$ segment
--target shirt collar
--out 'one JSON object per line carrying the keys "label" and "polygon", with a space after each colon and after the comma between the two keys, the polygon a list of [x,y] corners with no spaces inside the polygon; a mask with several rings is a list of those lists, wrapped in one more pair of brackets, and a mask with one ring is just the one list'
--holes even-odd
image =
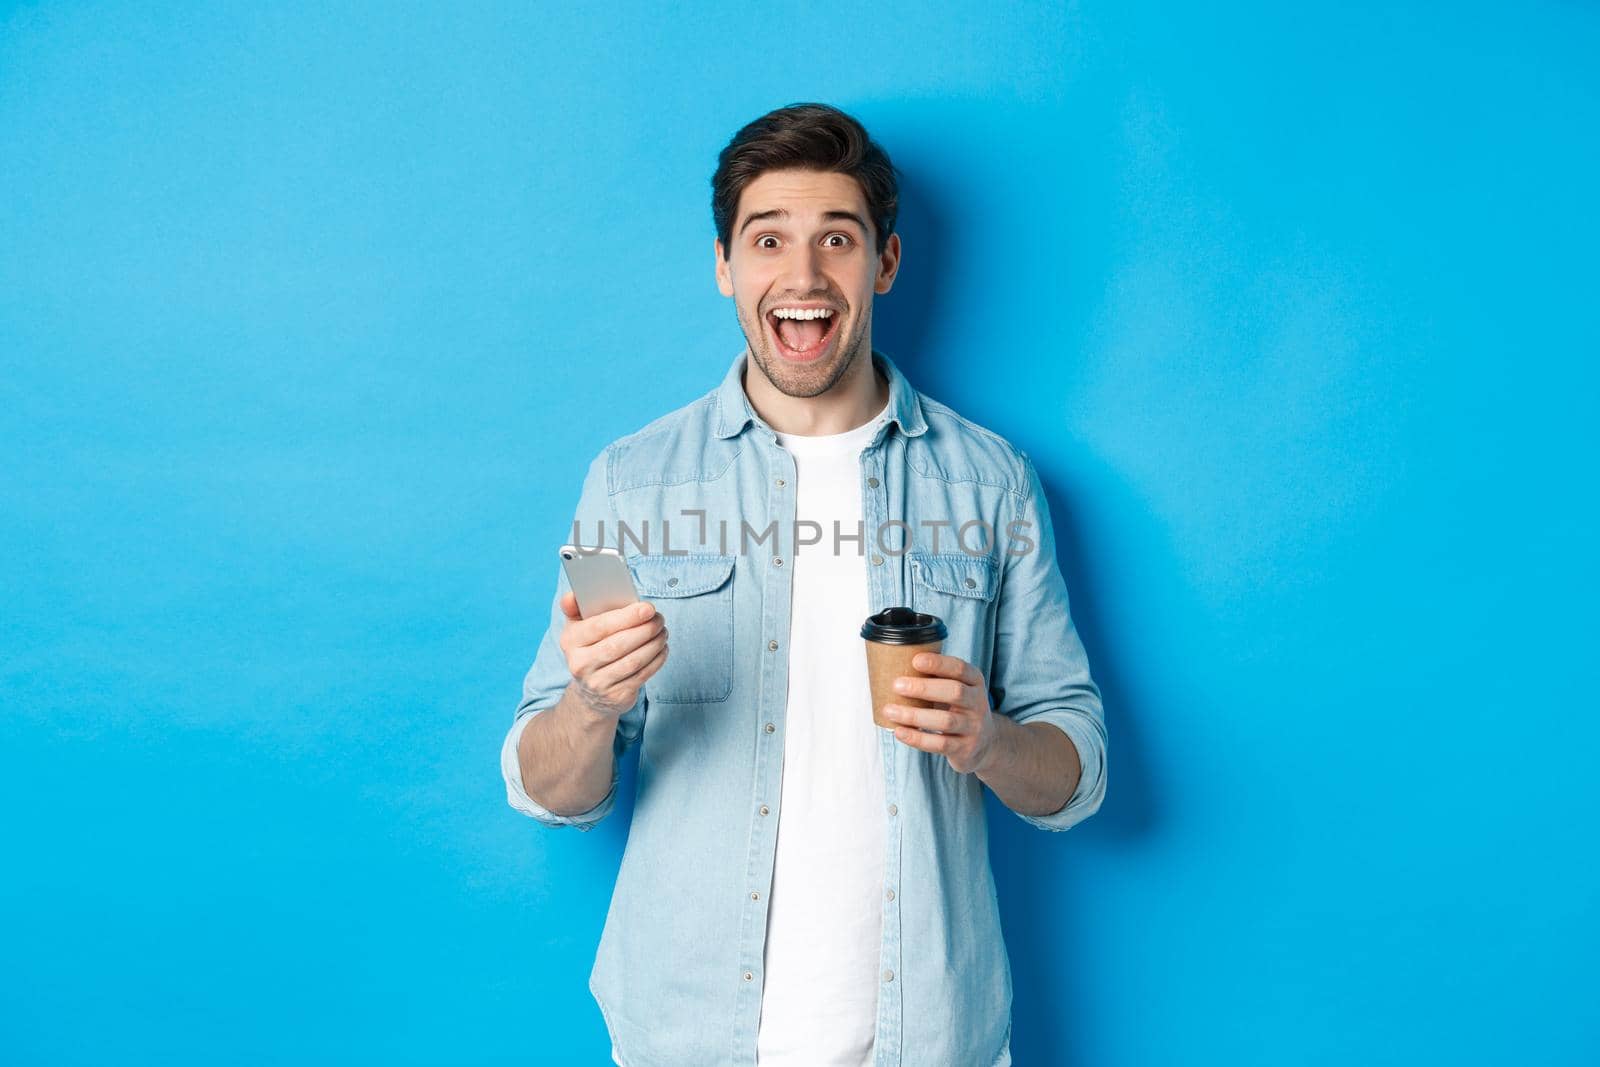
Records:
{"label": "shirt collar", "polygon": [[[719,438],[729,438],[737,435],[751,422],[771,429],[752,409],[743,385],[743,375],[749,351],[747,346],[734,359],[715,393],[717,403],[713,433]],[[917,437],[927,429],[918,394],[892,360],[880,351],[872,349],[872,357],[875,364],[888,380],[890,388],[887,421],[898,425],[903,434]]]}

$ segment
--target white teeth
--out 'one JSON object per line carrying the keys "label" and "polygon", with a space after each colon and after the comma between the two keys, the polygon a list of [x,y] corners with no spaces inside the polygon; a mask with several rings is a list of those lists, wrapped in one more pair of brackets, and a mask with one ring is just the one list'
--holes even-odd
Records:
{"label": "white teeth", "polygon": [[815,309],[777,308],[772,313],[774,317],[797,320],[828,319],[834,314],[833,309],[825,308]]}

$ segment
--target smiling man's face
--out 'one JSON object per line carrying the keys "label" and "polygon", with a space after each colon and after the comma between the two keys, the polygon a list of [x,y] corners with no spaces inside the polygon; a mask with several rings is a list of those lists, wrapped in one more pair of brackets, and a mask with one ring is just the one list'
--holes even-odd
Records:
{"label": "smiling man's face", "polygon": [[793,397],[813,397],[827,392],[860,361],[870,362],[873,294],[889,292],[899,261],[899,236],[892,233],[881,256],[875,252],[873,225],[862,188],[854,178],[841,173],[798,170],[767,171],[744,188],[735,214],[729,249],[716,240],[718,289],[735,300],[737,318],[758,368],[782,392]]}

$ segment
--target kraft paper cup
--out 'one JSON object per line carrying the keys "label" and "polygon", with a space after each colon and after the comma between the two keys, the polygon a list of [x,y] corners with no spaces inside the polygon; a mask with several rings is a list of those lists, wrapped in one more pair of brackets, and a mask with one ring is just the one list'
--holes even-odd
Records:
{"label": "kraft paper cup", "polygon": [[885,704],[894,703],[915,707],[941,708],[947,705],[896,693],[893,687],[894,680],[899,676],[927,677],[912,667],[913,658],[920,652],[940,653],[947,634],[946,626],[939,617],[902,607],[891,607],[868,617],[859,632],[864,641],[868,670],[873,721],[879,728],[892,729],[897,725],[883,717]]}

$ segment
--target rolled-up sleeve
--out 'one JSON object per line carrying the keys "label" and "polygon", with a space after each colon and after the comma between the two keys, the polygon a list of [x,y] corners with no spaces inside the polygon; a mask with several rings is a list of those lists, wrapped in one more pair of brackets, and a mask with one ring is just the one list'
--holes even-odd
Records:
{"label": "rolled-up sleeve", "polygon": [[[618,762],[629,746],[641,737],[647,709],[647,700],[642,689],[633,707],[621,716],[613,741],[612,785],[606,796],[591,810],[573,815],[555,814],[531,799],[522,780],[518,748],[522,733],[534,717],[554,707],[572,680],[559,640],[567,619],[560,606],[561,597],[571,588],[559,559],[555,560],[556,590],[551,602],[548,623],[533,662],[524,679],[522,695],[501,748],[501,768],[510,807],[551,827],[572,826],[588,831],[614,808],[619,777]],[[598,544],[603,519],[605,543],[615,548],[616,526],[608,495],[609,447],[590,463],[575,513],[579,537],[586,548]],[[570,527],[561,537],[564,542],[573,534]]]}
{"label": "rolled-up sleeve", "polygon": [[996,612],[995,650],[989,683],[996,710],[1018,723],[1047,722],[1062,730],[1076,747],[1082,771],[1074,793],[1060,810],[1042,817],[1015,813],[1040,829],[1065,831],[1098,811],[1106,789],[1106,735],[1100,690],[1091,675],[1087,656],[1070,613],[1068,591],[1056,557],[1056,544],[1051,516],[1037,472],[1028,456],[1020,452],[1022,493],[1016,497],[1016,518],[1002,539],[1003,573]]}
{"label": "rolled-up sleeve", "polygon": [[613,770],[611,787],[606,796],[596,806],[585,812],[569,816],[552,812],[535,802],[527,792],[522,781],[518,756],[518,747],[522,733],[538,712],[532,710],[518,718],[508,733],[502,746],[501,767],[507,790],[508,802],[512,808],[548,826],[574,826],[583,831],[590,830],[614,808],[620,772],[617,762],[630,743],[619,728],[613,747]]}

